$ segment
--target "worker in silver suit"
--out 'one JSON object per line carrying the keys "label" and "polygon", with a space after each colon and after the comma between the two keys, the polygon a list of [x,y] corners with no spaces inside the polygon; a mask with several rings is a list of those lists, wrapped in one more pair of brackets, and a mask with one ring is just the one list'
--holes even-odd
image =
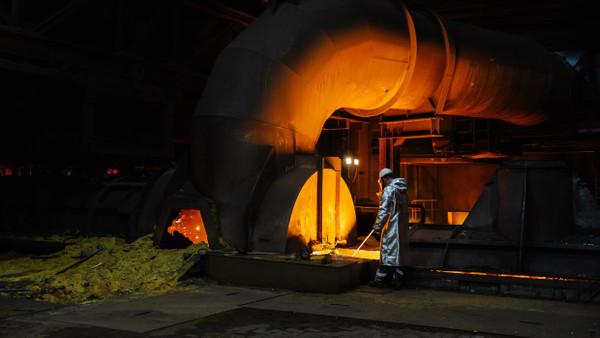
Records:
{"label": "worker in silver suit", "polygon": [[368,285],[374,287],[393,287],[397,289],[401,287],[404,274],[403,268],[409,264],[408,249],[408,238],[409,234],[408,211],[409,198],[407,194],[407,186],[405,178],[394,178],[393,173],[389,168],[385,168],[380,171],[379,177],[382,190],[377,218],[373,227],[374,233],[381,233],[380,256],[380,263],[374,279]]}

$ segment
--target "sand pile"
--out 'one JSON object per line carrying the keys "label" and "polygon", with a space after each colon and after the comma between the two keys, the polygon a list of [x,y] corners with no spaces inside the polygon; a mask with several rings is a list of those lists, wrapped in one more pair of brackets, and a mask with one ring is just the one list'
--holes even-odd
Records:
{"label": "sand pile", "polygon": [[131,243],[127,243],[122,239],[115,237],[81,237],[65,235],[55,235],[45,239],[50,241],[67,243],[63,250],[51,254],[43,255],[24,254],[13,251],[0,255],[0,294],[23,297],[64,304],[81,303],[106,299],[141,292],[167,291],[178,285],[182,276],[209,250],[204,242],[190,245],[183,249],[161,249],[153,245],[152,235],[144,236]]}

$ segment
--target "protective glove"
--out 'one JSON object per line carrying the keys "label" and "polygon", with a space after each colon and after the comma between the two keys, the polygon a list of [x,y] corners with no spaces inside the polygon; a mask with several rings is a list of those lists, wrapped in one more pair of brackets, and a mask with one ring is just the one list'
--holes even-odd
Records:
{"label": "protective glove", "polygon": [[378,229],[373,228],[373,234],[375,235],[379,235],[381,234],[381,230],[376,230]]}

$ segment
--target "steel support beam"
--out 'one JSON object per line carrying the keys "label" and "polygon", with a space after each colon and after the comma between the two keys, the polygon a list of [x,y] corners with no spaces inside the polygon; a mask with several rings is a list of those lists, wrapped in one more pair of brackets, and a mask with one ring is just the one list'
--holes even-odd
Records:
{"label": "steel support beam", "polygon": [[[9,67],[16,71],[24,69],[31,73],[37,73],[61,78],[73,76],[83,72],[90,72],[131,79],[131,65],[142,65],[144,69],[143,82],[152,83],[186,90],[191,92],[200,93],[209,75],[187,70],[176,66],[163,64],[143,59],[129,55],[125,55],[54,40],[46,38],[40,35],[0,28],[0,58],[13,59],[22,59],[28,61],[17,64],[8,64],[4,61],[3,68]],[[64,65],[68,72],[49,66],[43,66],[58,55],[63,56],[68,55],[67,64]]]}
{"label": "steel support beam", "polygon": [[170,1],[165,1],[159,6],[155,12],[152,17],[146,24],[141,33],[137,36],[135,40],[131,45],[128,50],[131,53],[135,53],[148,38],[153,29],[154,29],[160,20],[166,16],[173,7],[173,3]]}
{"label": "steel support beam", "polygon": [[184,67],[189,68],[191,64],[195,61],[201,56],[215,43],[220,40],[231,30],[239,24],[235,22],[231,22],[212,38],[185,62]]}
{"label": "steel support beam", "polygon": [[250,23],[256,19],[254,16],[241,12],[227,6],[208,0],[182,0],[181,3],[183,6],[197,10],[203,12],[212,16],[234,21],[241,23],[246,28]]}
{"label": "steel support beam", "polygon": [[50,17],[43,21],[34,28],[34,32],[41,33],[45,33],[45,32],[72,15],[88,4],[92,0],[74,0]]}
{"label": "steel support beam", "polygon": [[12,0],[12,8],[10,16],[10,23],[12,26],[21,27],[23,15],[24,5],[24,0]]}

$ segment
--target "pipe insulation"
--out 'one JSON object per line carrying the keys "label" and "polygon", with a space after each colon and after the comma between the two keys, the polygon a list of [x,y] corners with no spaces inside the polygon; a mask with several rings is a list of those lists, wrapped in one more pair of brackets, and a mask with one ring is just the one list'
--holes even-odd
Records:
{"label": "pipe insulation", "polygon": [[281,2],[268,8],[219,54],[193,117],[192,146],[192,180],[200,193],[214,200],[217,205],[223,238],[236,247],[247,247],[248,232],[252,231],[252,199],[260,198],[261,187],[295,167],[295,154],[312,154],[324,123],[338,108],[365,117],[394,112],[428,111],[443,114],[500,119],[513,124],[528,126],[539,124],[565,109],[570,93],[570,70],[563,62],[534,41],[522,37],[445,21],[434,13],[424,10],[409,11],[398,0],[304,0],[292,2]]}

